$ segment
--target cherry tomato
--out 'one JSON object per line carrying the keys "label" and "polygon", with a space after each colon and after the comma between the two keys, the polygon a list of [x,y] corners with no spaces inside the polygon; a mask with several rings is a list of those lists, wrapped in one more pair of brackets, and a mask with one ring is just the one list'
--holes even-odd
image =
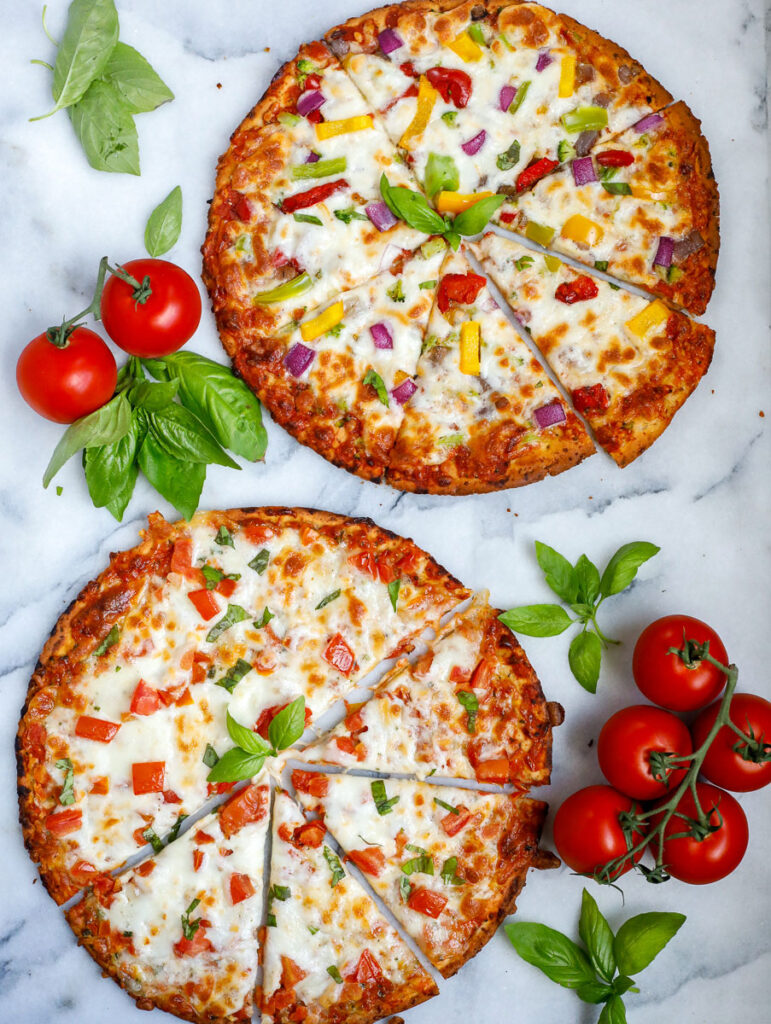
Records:
{"label": "cherry tomato", "polygon": [[[663,862],[666,870],[674,877],[691,884],[705,884],[720,880],[732,872],[741,861],[747,848],[749,832],[746,816],[735,798],[717,787],[704,783],[697,783],[696,790],[699,802],[711,825],[720,825],[718,829],[701,840],[681,834],[687,830],[687,824],[680,815],[696,818],[696,809],[692,792],[688,789],[679,802],[676,815],[671,817],[664,830]],[[668,838],[679,833],[681,838]]]}
{"label": "cherry tomato", "polygon": [[79,326],[70,334],[64,347],[59,348],[49,340],[46,333],[41,334],[28,343],[19,356],[16,369],[17,385],[24,400],[41,416],[58,423],[70,423],[94,411],[110,400],[114,392],[117,380],[116,362],[106,343],[97,333]]}
{"label": "cherry tomato", "polygon": [[695,660],[687,666],[677,654],[668,653],[671,648],[682,649],[686,640],[692,640],[702,644],[708,642],[710,655],[722,664],[728,664],[725,647],[716,632],[703,621],[684,615],[669,615],[654,621],[640,635],[633,654],[633,672],[636,684],[643,694],[654,703],[674,711],[690,711],[700,709],[716,698],[725,686],[726,676],[710,662]]}
{"label": "cherry tomato", "polygon": [[674,715],[661,709],[647,705],[636,705],[621,710],[610,717],[601,730],[598,741],[597,754],[600,768],[610,784],[625,795],[640,800],[658,799],[677,786],[685,774],[686,767],[670,770],[666,781],[657,781],[651,771],[650,756],[652,752],[679,754],[690,754],[692,749],[690,734],[684,723]]}
{"label": "cherry tomato", "polygon": [[[759,789],[771,783],[771,703],[759,696],[748,694],[735,694],[731,700],[729,714],[732,722],[745,734],[754,736],[755,743],[746,744],[729,726],[723,726],[716,735],[703,761],[701,773],[710,781],[726,789],[743,792]],[[694,747],[702,746],[717,716],[720,702],[716,702],[701,712],[691,726]],[[743,758],[742,749],[748,756]]]}
{"label": "cherry tomato", "polygon": [[106,331],[117,345],[130,354],[142,357],[158,357],[170,354],[186,343],[198,327],[202,309],[200,293],[193,279],[181,268],[167,261],[156,259],[137,259],[122,265],[123,269],[141,284],[148,276],[151,294],[143,301],[134,297],[135,289],[116,275],[110,275],[104,287],[100,306],[102,320]]}
{"label": "cherry tomato", "polygon": [[[553,828],[555,845],[562,860],[575,871],[584,874],[592,874],[609,862],[623,855],[628,849],[626,839],[619,823],[618,814],[634,809],[634,802],[608,785],[593,785],[580,790],[568,797],[559,808],[555,817]],[[612,876],[617,877],[631,868],[631,863],[627,863]],[[641,858],[643,850],[635,854],[635,863]],[[636,833],[633,838],[636,843],[642,836]]]}

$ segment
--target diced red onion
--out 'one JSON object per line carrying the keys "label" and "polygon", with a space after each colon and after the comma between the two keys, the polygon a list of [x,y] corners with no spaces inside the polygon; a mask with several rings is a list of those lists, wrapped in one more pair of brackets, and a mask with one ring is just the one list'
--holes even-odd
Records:
{"label": "diced red onion", "polygon": [[598,181],[591,156],[585,156],[573,159],[571,167],[576,186],[580,186],[592,183]]}
{"label": "diced red onion", "polygon": [[400,48],[405,44],[397,32],[394,29],[388,28],[379,33],[378,38],[379,47],[383,53],[387,55],[395,50]]}
{"label": "diced red onion", "polygon": [[471,139],[461,145],[462,149],[466,155],[473,156],[481,149],[485,142],[487,133],[483,128],[480,132]]}
{"label": "diced red onion", "polygon": [[500,308],[499,305],[493,296],[488,294],[479,304],[479,308],[484,312],[492,312]]}
{"label": "diced red onion", "polygon": [[516,88],[510,85],[505,85],[500,89],[499,100],[499,106],[502,112],[507,112],[516,94]]}
{"label": "diced red onion", "polygon": [[297,102],[297,108],[298,114],[305,117],[310,113],[320,108],[326,101],[322,93],[318,90],[310,90],[303,93],[299,98]]}
{"label": "diced red onion", "polygon": [[300,377],[313,361],[316,355],[315,351],[298,342],[291,347],[284,358],[284,363],[291,374],[295,377]]}
{"label": "diced red onion", "polygon": [[541,429],[566,421],[566,414],[559,400],[555,400],[550,403],[535,409],[533,415],[536,422]]}
{"label": "diced red onion", "polygon": [[380,232],[387,231],[397,223],[398,219],[383,201],[369,202],[365,207],[365,213],[372,223]]}
{"label": "diced red onion", "polygon": [[379,349],[388,350],[393,349],[393,339],[390,331],[387,325],[383,321],[370,326],[370,332],[372,336],[375,348]]}
{"label": "diced red onion", "polygon": [[637,133],[641,134],[659,126],[664,120],[663,115],[656,113],[654,114],[649,114],[632,126]]}
{"label": "diced red onion", "polygon": [[553,62],[553,60],[548,49],[540,49],[535,68],[536,72],[541,72]]}
{"label": "diced red onion", "polygon": [[391,391],[392,396],[396,402],[402,405],[410,399],[417,389],[416,385],[412,379],[407,378]]}
{"label": "diced red onion", "polygon": [[674,248],[674,241],[671,237],[661,236],[659,240],[658,248],[653,262],[654,266],[660,266],[668,269],[672,263]]}
{"label": "diced red onion", "polygon": [[378,273],[390,268],[395,259],[402,251],[399,247],[389,242],[383,250],[378,268]]}
{"label": "diced red onion", "polygon": [[312,150],[304,161],[307,164],[318,162],[320,159],[320,155]]}

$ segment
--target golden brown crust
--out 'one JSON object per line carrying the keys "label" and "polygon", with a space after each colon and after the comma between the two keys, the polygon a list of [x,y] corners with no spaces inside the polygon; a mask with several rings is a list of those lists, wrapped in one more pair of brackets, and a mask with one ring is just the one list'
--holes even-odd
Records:
{"label": "golden brown crust", "polygon": [[[419,45],[425,29],[427,16],[436,13],[443,14],[457,9],[478,7],[483,5],[465,0],[406,0],[402,3],[386,5],[352,18],[328,31],[324,36],[331,48],[339,57],[350,51],[370,53],[378,50],[378,34],[386,28],[396,28],[410,35],[411,40]],[[468,15],[462,19],[464,25],[468,20]]]}
{"label": "golden brown crust", "polygon": [[[304,1020],[309,1024],[373,1024],[389,1014],[405,1011],[439,994],[438,987],[432,978],[422,969],[397,986],[387,982],[380,984],[375,983],[364,987],[356,985],[354,990],[355,998],[346,999],[342,996],[338,1002],[326,1007],[313,1004],[305,1008],[310,1012]],[[297,1018],[293,1016],[298,1004],[294,1003],[288,1007],[275,1010],[271,1015],[276,1024],[292,1024]]]}

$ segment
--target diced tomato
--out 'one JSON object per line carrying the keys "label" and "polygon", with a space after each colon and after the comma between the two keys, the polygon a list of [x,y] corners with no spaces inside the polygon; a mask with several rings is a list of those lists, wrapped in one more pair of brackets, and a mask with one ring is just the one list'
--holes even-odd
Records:
{"label": "diced tomato", "polygon": [[219,605],[212,591],[203,588],[188,593],[188,597],[204,620],[208,621],[219,613],[220,609]]}
{"label": "diced tomato", "polygon": [[193,868],[194,872],[198,872],[202,864],[204,859],[204,852],[198,849],[193,849]]}
{"label": "diced tomato", "polygon": [[315,124],[323,121],[323,115],[320,109],[317,109],[312,111],[306,115],[306,120],[311,123]]}
{"label": "diced tomato", "polygon": [[398,103],[405,98],[411,98],[417,96],[419,91],[417,85],[413,82],[403,93],[395,97],[379,111],[382,115],[388,112]]}
{"label": "diced tomato", "polygon": [[152,873],[156,865],[153,859],[145,862],[136,869],[136,873],[140,876],[145,877]]}
{"label": "diced tomato", "polygon": [[438,918],[441,914],[448,902],[447,898],[440,894],[424,888],[415,888],[411,893],[407,901],[407,904],[409,908],[434,919]]}
{"label": "diced tomato", "polygon": [[223,578],[216,585],[215,590],[221,595],[228,598],[232,595],[236,588],[237,584],[235,580]]}
{"label": "diced tomato", "polygon": [[237,783],[234,782],[222,782],[218,783],[207,783],[207,796],[220,795],[231,791]]}
{"label": "diced tomato", "polygon": [[134,830],[132,834],[134,839],[138,846],[143,846],[147,844],[147,840],[144,834],[147,830],[148,825],[143,825]]}
{"label": "diced tomato", "polygon": [[233,207],[233,209],[238,219],[246,223],[250,221],[252,212],[250,203],[246,197],[242,195],[236,202]]}
{"label": "diced tomato", "polygon": [[471,812],[463,805],[457,805],[457,815],[451,812],[441,819],[440,823],[442,828],[446,835],[451,837],[456,835],[468,824],[471,819]]}
{"label": "diced tomato", "polygon": [[401,857],[408,842],[408,836],[404,829],[400,829],[395,838],[396,852],[398,857]]}
{"label": "diced tomato", "polygon": [[293,959],[285,955],[281,955],[282,970],[281,977],[281,987],[289,990],[294,988],[296,984],[307,976],[306,972],[300,968]]}
{"label": "diced tomato", "polygon": [[355,655],[341,634],[337,633],[329,641],[326,648],[323,653],[323,658],[331,665],[347,677],[355,666]]}
{"label": "diced tomato", "polygon": [[178,804],[182,803],[182,798],[177,795],[173,790],[164,790],[163,793],[163,798],[165,803],[170,804]]}
{"label": "diced tomato", "polygon": [[255,891],[253,884],[250,878],[247,874],[239,873],[235,873],[231,875],[230,884],[230,894],[232,903],[235,905],[249,898],[254,895]]}
{"label": "diced tomato", "polygon": [[80,859],[75,862],[70,871],[70,873],[75,880],[84,885],[91,881],[96,876],[97,871],[93,864],[85,860]]}
{"label": "diced tomato", "polygon": [[132,768],[132,774],[133,792],[137,795],[159,792],[163,792],[165,781],[165,761],[151,762],[133,763]]}
{"label": "diced tomato", "polygon": [[385,857],[381,850],[377,847],[369,847],[359,850],[353,850],[349,852],[348,857],[351,861],[365,873],[378,877],[385,866]]}
{"label": "diced tomato", "polygon": [[161,706],[161,699],[157,689],[151,687],[141,678],[134,692],[130,706],[130,710],[132,714],[144,716],[150,715],[157,711]]}
{"label": "diced tomato", "polygon": [[298,847],[303,847],[317,848],[321,846],[325,833],[325,827],[321,821],[313,821],[297,827],[293,833],[293,844]]}
{"label": "diced tomato", "polygon": [[192,563],[193,549],[193,542],[191,536],[182,536],[174,544],[170,566],[172,571],[192,580],[203,582],[203,575],[200,569],[194,567]]}
{"label": "diced tomato", "polygon": [[76,735],[82,738],[98,741],[104,743],[109,743],[118,732],[120,725],[109,721],[100,719],[85,715],[81,715],[78,719],[76,724],[75,731]]}
{"label": "diced tomato", "polygon": [[304,85],[304,91],[313,90],[318,90],[321,85],[321,77],[315,73],[307,74]]}
{"label": "diced tomato", "polygon": [[184,936],[174,944],[173,948],[176,955],[180,957],[185,956],[194,956],[204,952],[213,952],[214,948],[211,942],[206,936],[204,923],[200,921],[192,939],[186,939]]}
{"label": "diced tomato", "polygon": [[347,716],[344,722],[345,728],[351,733],[359,733],[365,730],[364,722],[362,717],[361,710],[356,710],[356,711]]}
{"label": "diced tomato", "polygon": [[317,773],[300,770],[294,770],[291,774],[291,778],[292,784],[297,791],[319,797],[326,796],[328,791],[328,778],[324,775]]}
{"label": "diced tomato", "polygon": [[78,830],[81,826],[82,822],[82,810],[75,808],[69,808],[65,810],[52,813],[47,816],[45,820],[46,828],[53,834],[59,836],[63,836]]}
{"label": "diced tomato", "polygon": [[468,685],[470,678],[470,674],[459,666],[453,666],[450,672],[449,679],[450,682],[457,685]]}
{"label": "diced tomato", "polygon": [[352,566],[369,575],[375,580],[388,584],[396,578],[396,574],[386,557],[379,557],[370,550],[365,550],[349,556],[348,561]]}
{"label": "diced tomato", "polygon": [[607,150],[596,155],[597,162],[601,165],[608,167],[621,167],[630,166],[634,161],[634,156],[630,152],[623,150]]}
{"label": "diced tomato", "polygon": [[267,787],[253,784],[240,791],[228,800],[222,807],[219,818],[220,826],[225,836],[229,838],[247,824],[262,820],[267,813],[268,799],[268,792]]}
{"label": "diced tomato", "polygon": [[367,948],[361,954],[356,966],[354,970],[345,976],[347,980],[356,982],[362,985],[375,981],[380,981],[383,977],[383,972],[377,960]]}
{"label": "diced tomato", "polygon": [[492,661],[486,658],[482,658],[475,668],[472,674],[470,683],[472,688],[484,689],[488,687],[492,680],[494,672],[494,665]]}
{"label": "diced tomato", "polygon": [[305,1021],[308,1016],[309,1010],[303,1005],[297,1005],[292,1011],[289,1016],[290,1021],[295,1022],[300,1022]]}
{"label": "diced tomato", "polygon": [[287,1009],[295,1003],[296,997],[293,990],[288,991],[282,988],[278,988],[269,999],[265,1001],[261,1009],[264,1013],[275,1017],[278,1011]]}
{"label": "diced tomato", "polygon": [[194,704],[189,688],[186,687],[176,698],[174,702],[176,706],[186,706]]}
{"label": "diced tomato", "polygon": [[499,218],[503,224],[510,224],[514,222],[518,216],[518,212],[504,211],[499,213]]}
{"label": "diced tomato", "polygon": [[193,662],[191,678],[191,683],[196,684],[204,681],[206,678],[208,667],[211,663],[212,659],[207,655],[200,652],[195,652],[193,656]]}
{"label": "diced tomato", "polygon": [[259,522],[249,522],[242,529],[243,534],[250,543],[256,546],[264,544],[264,542],[274,536],[274,532],[272,528]]}
{"label": "diced tomato", "polygon": [[102,776],[95,779],[91,786],[90,793],[97,795],[105,795],[109,793],[109,781],[107,777]]}
{"label": "diced tomato", "polygon": [[604,386],[600,382],[577,389],[572,392],[572,398],[575,409],[581,413],[596,412],[600,412],[605,410],[609,407],[610,401],[610,397]]}
{"label": "diced tomato", "polygon": [[207,844],[212,843],[215,841],[213,836],[206,832],[201,829],[196,831],[194,837],[194,841],[199,844]]}
{"label": "diced tomato", "polygon": [[403,74],[408,77],[413,78],[418,78],[419,74],[416,70],[411,62],[407,61],[407,62],[402,63],[399,67]]}
{"label": "diced tomato", "polygon": [[558,286],[555,292],[555,298],[560,301],[566,304],[573,304],[579,301],[584,301],[596,297],[599,293],[598,285],[595,280],[585,275],[581,275],[570,282],[564,282]]}
{"label": "diced tomato", "polygon": [[281,204],[282,212],[289,214],[301,209],[307,208],[323,202],[336,192],[349,187],[347,180],[343,179],[336,180],[316,186],[306,191],[294,194],[285,198]]}
{"label": "diced tomato", "polygon": [[25,734],[26,745],[30,754],[35,760],[42,761],[45,757],[45,746],[47,735],[46,729],[38,723],[33,722],[27,728]]}
{"label": "diced tomato", "polygon": [[473,273],[459,274],[447,274],[441,279],[437,296],[437,302],[440,312],[445,313],[449,308],[451,300],[463,304],[470,304],[474,302],[479,292],[486,284],[485,278]]}
{"label": "diced tomato", "polygon": [[553,170],[559,165],[559,161],[546,158],[541,158],[533,163],[522,171],[518,176],[516,180],[516,189],[518,193],[530,187]]}
{"label": "diced tomato", "polygon": [[[280,705],[276,705],[266,708],[261,712],[253,729],[257,733],[267,740],[269,726],[273,719],[277,714],[288,706],[289,702]],[[306,706],[304,719],[306,728],[312,719],[312,711]]]}
{"label": "diced tomato", "polygon": [[475,765],[475,771],[476,777],[479,782],[497,783],[502,784],[509,781],[510,771],[509,763],[507,757],[498,757],[486,761],[482,761]]}
{"label": "diced tomato", "polygon": [[426,72],[426,77],[430,83],[440,94],[445,102],[451,102],[457,108],[466,108],[472,93],[472,81],[469,75],[462,70],[439,67],[433,67]]}
{"label": "diced tomato", "polygon": [[365,755],[364,745],[353,738],[349,736],[335,737],[335,744],[340,751],[351,756],[356,756],[357,760],[363,760]]}
{"label": "diced tomato", "polygon": [[292,842],[292,831],[286,823],[282,823],[278,829],[278,834],[281,839],[285,842],[290,843]]}

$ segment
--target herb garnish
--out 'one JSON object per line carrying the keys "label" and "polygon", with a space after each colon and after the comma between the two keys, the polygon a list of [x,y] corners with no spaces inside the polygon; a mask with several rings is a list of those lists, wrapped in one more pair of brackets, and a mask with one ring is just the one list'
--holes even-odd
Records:
{"label": "herb garnish", "polygon": [[341,590],[337,589],[326,596],[315,606],[315,610],[319,610],[323,608],[338,598],[341,594]]}
{"label": "herb garnish", "polygon": [[381,780],[373,780],[371,783],[371,790],[378,814],[382,816],[389,814],[400,799],[398,795],[389,799],[386,793],[385,781]]}
{"label": "herb garnish", "polygon": [[222,634],[236,624],[248,619],[248,615],[244,608],[239,605],[229,603],[225,614],[209,631],[206,638],[207,642],[212,643],[216,641]]}
{"label": "herb garnish", "polygon": [[201,902],[199,898],[194,898],[186,910],[181,916],[183,935],[185,939],[189,940],[193,939],[200,925],[201,918],[190,921],[190,914],[194,912]]}
{"label": "herb garnish", "polygon": [[332,874],[330,885],[333,888],[346,876],[339,859],[326,844],[323,849],[323,854]]}
{"label": "herb garnish", "polygon": [[252,669],[252,665],[243,659],[239,658],[234,665],[229,668],[223,677],[216,681],[216,685],[223,687],[229,692],[232,693],[236,686]]}
{"label": "herb garnish", "polygon": [[478,699],[474,693],[470,691],[458,690],[456,694],[457,699],[467,713],[467,726],[468,732],[473,734],[475,730],[479,704]]}
{"label": "herb garnish", "polygon": [[55,767],[60,770],[64,771],[65,775],[59,797],[59,805],[68,806],[75,802],[74,783],[74,767],[72,761],[68,758],[63,758],[55,761]]}
{"label": "herb garnish", "polygon": [[95,649],[94,654],[99,657],[104,655],[109,650],[118,643],[120,635],[120,629],[117,624],[112,626],[109,632]]}
{"label": "herb garnish", "polygon": [[258,575],[262,575],[267,567],[270,556],[267,549],[262,548],[248,564]]}
{"label": "herb garnish", "polygon": [[260,772],[268,756],[276,756],[279,751],[287,748],[299,739],[305,729],[305,697],[299,697],[275,715],[269,725],[267,742],[257,733],[239,723],[226,711],[226,721],[229,735],[236,745],[220,757],[207,776],[207,782],[234,782],[248,779]]}

